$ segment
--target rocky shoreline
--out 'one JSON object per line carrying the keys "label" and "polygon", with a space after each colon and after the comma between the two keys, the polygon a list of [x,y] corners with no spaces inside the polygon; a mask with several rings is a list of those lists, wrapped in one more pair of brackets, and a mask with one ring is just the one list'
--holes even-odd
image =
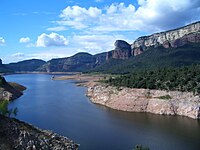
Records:
{"label": "rocky shoreline", "polygon": [[[11,118],[1,115],[1,110],[0,113],[0,150],[14,150],[12,149],[21,150],[77,150],[79,146],[79,145],[75,143],[71,140],[65,137],[59,135],[51,131],[45,130],[40,129],[22,121],[16,120],[18,119]],[[11,101],[20,97],[23,93],[23,91],[27,88],[23,86],[16,83],[7,82],[4,78],[0,76],[1,81],[0,88],[0,101],[7,100],[7,101]]]}
{"label": "rocky shoreline", "polygon": [[24,122],[20,121],[16,119],[13,119],[0,115],[0,150],[14,150],[12,149],[21,150],[49,150],[77,150],[79,145],[75,143],[71,140],[65,137],[64,137],[52,132],[53,131],[42,130]]}
{"label": "rocky shoreline", "polygon": [[186,92],[172,91],[151,90],[147,89],[140,89],[122,88],[118,88],[106,85],[107,84],[98,83],[94,84],[86,83],[88,84],[83,84],[88,88],[86,94],[90,99],[93,103],[103,105],[113,109],[124,111],[133,112],[147,112],[156,114],[167,115],[177,115],[186,116],[195,119],[200,119],[200,100],[199,96],[194,96],[193,93]]}

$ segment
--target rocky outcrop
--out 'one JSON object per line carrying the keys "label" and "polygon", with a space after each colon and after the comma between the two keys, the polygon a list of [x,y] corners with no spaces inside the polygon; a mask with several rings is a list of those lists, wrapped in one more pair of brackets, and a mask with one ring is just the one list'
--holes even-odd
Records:
{"label": "rocky outcrop", "polygon": [[65,137],[59,135],[50,131],[44,130],[39,129],[31,125],[24,122],[18,120],[5,117],[1,115],[0,116],[0,149],[5,150],[14,150],[12,149],[21,150],[71,150],[76,150],[78,149],[78,145],[71,140]]}
{"label": "rocky outcrop", "polygon": [[134,41],[132,45],[131,45],[133,53],[132,51],[132,53],[135,56],[139,54],[143,51],[147,50],[149,47],[153,47],[162,46],[165,48],[174,47],[179,47],[184,45],[188,43],[199,43],[200,41],[200,22],[195,22],[197,23],[190,24],[186,26],[177,29],[166,31],[167,32],[156,33],[149,36],[146,36],[140,37]]}
{"label": "rocky outcrop", "polygon": [[106,60],[109,60],[110,58],[119,59],[127,59],[131,57],[131,45],[126,42],[127,41],[120,40],[116,40],[115,44],[113,45],[115,45],[115,49],[111,51],[108,52],[106,58]]}
{"label": "rocky outcrop", "polygon": [[7,80],[3,79],[5,78],[0,76],[0,101],[3,100],[10,100],[8,101],[13,100],[19,98],[22,94],[23,96],[23,92],[22,91],[26,89],[24,86],[14,83],[10,83],[10,84],[5,81]]}
{"label": "rocky outcrop", "polygon": [[93,86],[89,86],[87,91],[87,95],[93,103],[104,105],[111,108],[124,111],[135,112],[148,112],[157,114],[168,115],[179,115],[186,116],[191,118],[198,119],[200,118],[200,100],[199,96],[195,96],[191,93],[186,92],[170,91],[153,90],[143,89],[135,89],[125,88],[117,89],[117,88],[101,84],[97,84]]}

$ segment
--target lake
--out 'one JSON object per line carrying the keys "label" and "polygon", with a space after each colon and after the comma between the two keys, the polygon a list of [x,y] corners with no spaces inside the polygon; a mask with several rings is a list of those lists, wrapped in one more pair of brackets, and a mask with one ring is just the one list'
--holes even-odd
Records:
{"label": "lake", "polygon": [[27,91],[24,91],[24,95],[10,104],[10,107],[17,107],[19,111],[16,118],[32,124],[40,128],[50,130],[67,137],[80,144],[80,150],[131,150],[137,144],[147,145],[152,150],[200,150],[200,121],[194,120],[186,117],[176,116],[166,116],[143,113],[132,113],[117,111],[98,105],[91,103],[89,99],[85,95],[86,91],[86,87],[80,87],[75,85],[73,80],[59,81],[51,80],[51,75],[43,74],[17,74],[15,75],[7,75],[5,80],[19,83],[27,87]]}

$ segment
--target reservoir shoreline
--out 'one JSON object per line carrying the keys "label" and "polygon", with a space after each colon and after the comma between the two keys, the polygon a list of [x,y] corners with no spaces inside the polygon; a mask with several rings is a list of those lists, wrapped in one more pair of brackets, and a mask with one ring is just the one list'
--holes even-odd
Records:
{"label": "reservoir shoreline", "polygon": [[92,103],[98,104],[117,110],[131,112],[146,112],[155,114],[166,115],[177,115],[189,117],[195,119],[200,119],[200,100],[199,96],[194,96],[192,92],[169,91],[160,90],[138,89],[133,89],[124,87],[118,88],[107,85],[98,81],[105,79],[104,75],[99,76],[97,75],[82,75],[62,76],[55,79],[56,80],[77,80],[76,84],[79,86],[83,86],[87,87],[86,97],[87,95]]}

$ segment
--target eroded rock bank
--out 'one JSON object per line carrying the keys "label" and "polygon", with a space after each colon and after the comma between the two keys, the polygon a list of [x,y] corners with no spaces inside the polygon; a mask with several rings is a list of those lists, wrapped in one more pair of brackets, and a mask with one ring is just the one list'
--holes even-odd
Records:
{"label": "eroded rock bank", "polygon": [[145,89],[140,89],[122,88],[118,89],[115,87],[110,86],[103,84],[87,84],[88,89],[86,94],[90,99],[93,103],[99,104],[118,110],[133,112],[148,112],[156,114],[169,115],[177,115],[186,116],[195,119],[199,119],[200,117],[200,100],[199,96],[194,96],[193,93],[186,92],[170,91],[153,90]]}
{"label": "eroded rock bank", "polygon": [[50,131],[44,130],[39,129],[31,125],[16,119],[7,118],[7,117],[0,115],[0,149],[5,150],[14,150],[12,149],[21,150],[71,150],[76,150],[78,149],[78,145],[69,139],[65,137],[59,135]]}
{"label": "eroded rock bank", "polygon": [[23,91],[27,88],[19,84],[11,82],[10,83],[6,81],[4,77],[0,76],[0,101],[2,100],[6,100],[10,101],[18,98],[23,95]]}

